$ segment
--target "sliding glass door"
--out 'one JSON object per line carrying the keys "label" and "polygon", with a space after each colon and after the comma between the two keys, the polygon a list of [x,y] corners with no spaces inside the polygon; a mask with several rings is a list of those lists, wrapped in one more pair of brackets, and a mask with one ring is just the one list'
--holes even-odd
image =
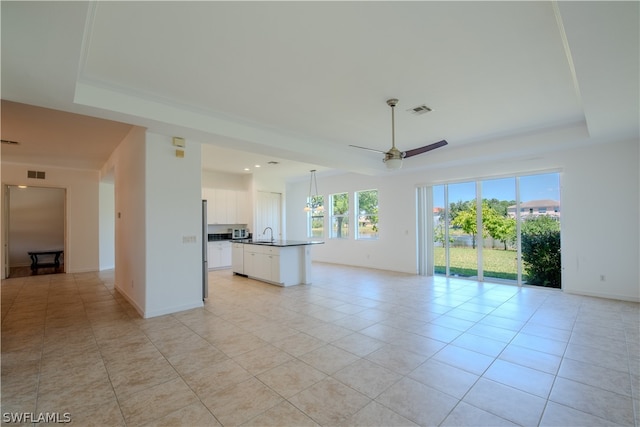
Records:
{"label": "sliding glass door", "polygon": [[[429,224],[430,239],[426,236],[420,238],[431,242],[431,252],[428,247],[419,256],[433,259],[432,274],[492,281],[509,281],[520,284],[530,284],[554,287],[560,287],[560,186],[558,173],[542,174],[438,185],[431,188],[432,199],[428,209],[421,213]],[[431,274],[429,270],[420,274]]]}
{"label": "sliding glass door", "polygon": [[517,236],[516,231],[516,219],[508,215],[508,208],[516,204],[516,179],[514,177],[501,179],[487,180],[481,182],[482,202],[482,221],[483,237],[482,260],[483,278],[488,279],[517,280],[518,276]]}
{"label": "sliding glass door", "polygon": [[474,182],[464,182],[466,183],[449,184],[447,189],[449,203],[449,207],[447,227],[449,232],[449,275],[460,277],[474,277],[478,275],[477,251],[478,239],[476,209],[476,186]]}

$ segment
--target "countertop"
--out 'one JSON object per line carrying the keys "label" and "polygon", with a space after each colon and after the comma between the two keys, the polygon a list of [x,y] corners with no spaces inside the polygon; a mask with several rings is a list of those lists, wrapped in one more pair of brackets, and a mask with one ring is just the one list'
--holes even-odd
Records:
{"label": "countertop", "polygon": [[308,241],[286,240],[282,240],[266,241],[258,240],[247,239],[243,240],[234,240],[235,243],[251,244],[255,245],[268,246],[281,247],[298,246],[320,244],[324,244],[324,241]]}

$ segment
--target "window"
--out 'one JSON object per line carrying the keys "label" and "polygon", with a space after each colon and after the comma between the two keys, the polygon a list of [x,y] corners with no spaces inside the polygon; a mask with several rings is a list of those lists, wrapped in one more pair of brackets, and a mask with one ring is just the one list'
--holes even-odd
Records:
{"label": "window", "polygon": [[324,197],[320,195],[315,195],[307,200],[309,208],[311,208],[308,213],[307,237],[314,238],[320,238],[324,237]]}
{"label": "window", "polygon": [[330,195],[331,203],[331,238],[349,238],[349,219],[348,215],[349,207],[349,200],[347,192]]}
{"label": "window", "polygon": [[356,203],[358,207],[356,221],[357,219],[356,239],[378,239],[378,190],[367,190],[365,191],[356,192]]}

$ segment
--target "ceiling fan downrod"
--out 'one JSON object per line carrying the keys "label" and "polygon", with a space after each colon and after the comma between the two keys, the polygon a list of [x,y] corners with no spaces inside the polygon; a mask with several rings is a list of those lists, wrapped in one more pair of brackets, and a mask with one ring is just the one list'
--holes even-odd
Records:
{"label": "ceiling fan downrod", "polygon": [[391,107],[392,123],[392,148],[396,148],[395,145],[395,117],[394,113],[395,107],[399,100],[394,98],[392,99],[387,100],[387,104]]}

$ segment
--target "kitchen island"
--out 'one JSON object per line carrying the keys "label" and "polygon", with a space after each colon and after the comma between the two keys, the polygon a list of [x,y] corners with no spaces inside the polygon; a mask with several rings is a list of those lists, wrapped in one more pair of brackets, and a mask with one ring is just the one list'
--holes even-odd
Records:
{"label": "kitchen island", "polygon": [[264,241],[243,240],[232,243],[232,266],[234,274],[241,275],[272,284],[282,286],[287,286],[311,283],[311,246],[317,244],[323,244],[323,241],[304,241],[286,240]]}

